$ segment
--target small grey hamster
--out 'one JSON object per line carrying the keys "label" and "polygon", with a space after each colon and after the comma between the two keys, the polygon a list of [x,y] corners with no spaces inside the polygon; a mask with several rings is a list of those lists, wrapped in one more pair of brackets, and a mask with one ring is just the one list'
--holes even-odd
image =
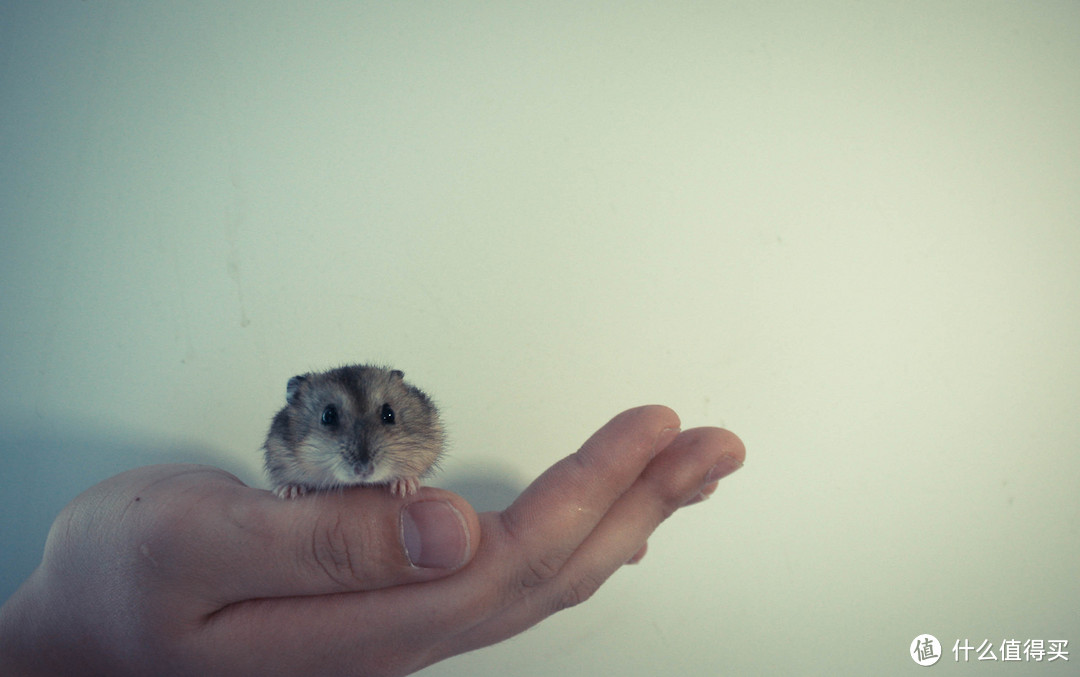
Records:
{"label": "small grey hamster", "polygon": [[286,390],[287,405],[274,416],[264,447],[266,468],[275,492],[280,498],[294,498],[307,492],[353,485],[388,484],[392,494],[406,496],[417,491],[420,478],[431,471],[443,453],[444,433],[437,408],[424,392],[406,382],[402,371],[370,365],[349,365],[327,371],[294,376],[288,382]]}

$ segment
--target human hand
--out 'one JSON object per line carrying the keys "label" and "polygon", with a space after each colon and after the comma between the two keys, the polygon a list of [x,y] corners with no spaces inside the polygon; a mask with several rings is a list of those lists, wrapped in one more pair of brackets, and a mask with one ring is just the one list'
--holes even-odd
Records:
{"label": "human hand", "polygon": [[678,416],[665,407],[649,406],[623,412],[594,434],[581,449],[544,472],[506,511],[478,515],[459,495],[429,487],[404,500],[372,487],[282,501],[265,491],[249,488],[224,471],[204,466],[152,466],[125,472],[86,491],[65,508],[50,531],[42,564],[0,611],[0,672],[18,675],[250,675],[404,675],[453,655],[499,642],[565,608],[584,601],[622,564],[642,557],[648,535],[677,508],[708,496],[722,477],[741,466],[746,452],[735,435],[712,427],[678,432]]}

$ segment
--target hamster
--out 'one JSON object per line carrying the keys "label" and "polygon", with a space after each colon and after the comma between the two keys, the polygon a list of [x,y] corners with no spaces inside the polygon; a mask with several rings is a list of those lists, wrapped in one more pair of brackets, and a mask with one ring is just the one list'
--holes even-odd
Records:
{"label": "hamster", "polygon": [[444,431],[437,408],[424,392],[406,382],[403,371],[368,365],[349,365],[323,372],[302,374],[291,378],[286,387],[286,406],[274,416],[264,447],[266,469],[276,494],[283,499],[299,497],[307,492],[356,485],[387,484],[392,495],[408,496],[418,491],[420,478],[430,473],[443,453]]}

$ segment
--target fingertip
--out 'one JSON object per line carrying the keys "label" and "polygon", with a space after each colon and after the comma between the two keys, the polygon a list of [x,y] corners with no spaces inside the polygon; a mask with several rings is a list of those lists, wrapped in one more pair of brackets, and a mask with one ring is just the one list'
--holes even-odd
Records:
{"label": "fingertip", "polygon": [[631,408],[617,415],[614,420],[619,420],[624,418],[633,420],[637,424],[658,430],[671,429],[678,429],[682,425],[677,413],[667,406],[654,404]]}
{"label": "fingertip", "polygon": [[648,547],[647,541],[625,564],[634,565],[640,563],[643,559],[647,553]]}
{"label": "fingertip", "polygon": [[652,458],[672,442],[679,435],[681,422],[677,414],[671,408],[661,405],[644,405],[623,411],[614,417],[583,445],[582,450],[601,448],[615,450],[619,453],[628,446],[638,448],[647,454],[645,460]]}
{"label": "fingertip", "polygon": [[729,456],[739,461],[740,465],[745,463],[746,453],[746,448],[744,443],[739,436],[732,432],[722,428],[718,428],[720,440],[720,443],[723,445]]}
{"label": "fingertip", "polygon": [[446,501],[419,501],[404,506],[401,511],[400,524],[401,541],[407,558],[413,567],[455,570],[463,565],[469,553],[469,532],[459,511]]}
{"label": "fingertip", "polygon": [[478,517],[467,501],[452,492],[428,488],[419,492],[409,502],[402,506],[400,514],[400,527],[401,543],[407,559],[412,566],[423,569],[438,569],[453,571],[461,568],[472,559],[478,547],[480,531]]}
{"label": "fingertip", "polygon": [[700,427],[683,431],[682,435],[686,441],[695,444],[700,444],[706,447],[718,449],[721,455],[734,461],[740,466],[745,463],[746,451],[744,443],[736,434],[726,429],[715,427]]}
{"label": "fingertip", "polygon": [[708,483],[703,487],[699,493],[683,504],[682,507],[686,507],[700,503],[710,498],[717,489],[719,484],[719,479]]}

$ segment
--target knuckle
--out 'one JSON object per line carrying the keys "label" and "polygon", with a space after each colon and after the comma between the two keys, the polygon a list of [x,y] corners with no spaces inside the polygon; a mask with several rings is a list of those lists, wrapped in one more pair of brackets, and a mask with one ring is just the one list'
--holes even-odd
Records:
{"label": "knuckle", "polygon": [[656,510],[657,516],[655,520],[656,524],[664,522],[686,503],[687,500],[685,492],[673,492],[661,496]]}
{"label": "knuckle", "polygon": [[[524,557],[514,571],[514,575],[508,581],[514,590],[525,593],[552,580],[559,572],[570,556],[571,552],[561,548],[553,549],[549,548],[540,552],[530,553]],[[499,515],[503,523],[503,532],[507,540],[504,546],[511,550],[526,547],[518,535],[526,530],[522,525],[511,522],[507,510]]]}
{"label": "knuckle", "polygon": [[655,525],[664,521],[673,514],[688,500],[687,493],[688,489],[678,485],[673,486],[662,478],[650,474],[642,477],[641,481],[647,490],[647,495],[651,498],[649,505],[650,522]]}
{"label": "knuckle", "polygon": [[590,575],[586,575],[569,582],[554,600],[554,611],[559,611],[576,606],[588,600],[595,594],[602,584],[603,580]]}
{"label": "knuckle", "polygon": [[538,586],[554,578],[561,568],[564,558],[545,555],[530,559],[522,570],[522,574],[519,581],[520,587],[527,590]]}
{"label": "knuckle", "polygon": [[345,588],[354,587],[359,578],[354,566],[354,561],[359,561],[358,556],[354,551],[358,549],[348,530],[344,526],[339,516],[335,516],[320,523],[313,531],[311,542],[311,555],[310,560],[313,566],[327,577]]}

